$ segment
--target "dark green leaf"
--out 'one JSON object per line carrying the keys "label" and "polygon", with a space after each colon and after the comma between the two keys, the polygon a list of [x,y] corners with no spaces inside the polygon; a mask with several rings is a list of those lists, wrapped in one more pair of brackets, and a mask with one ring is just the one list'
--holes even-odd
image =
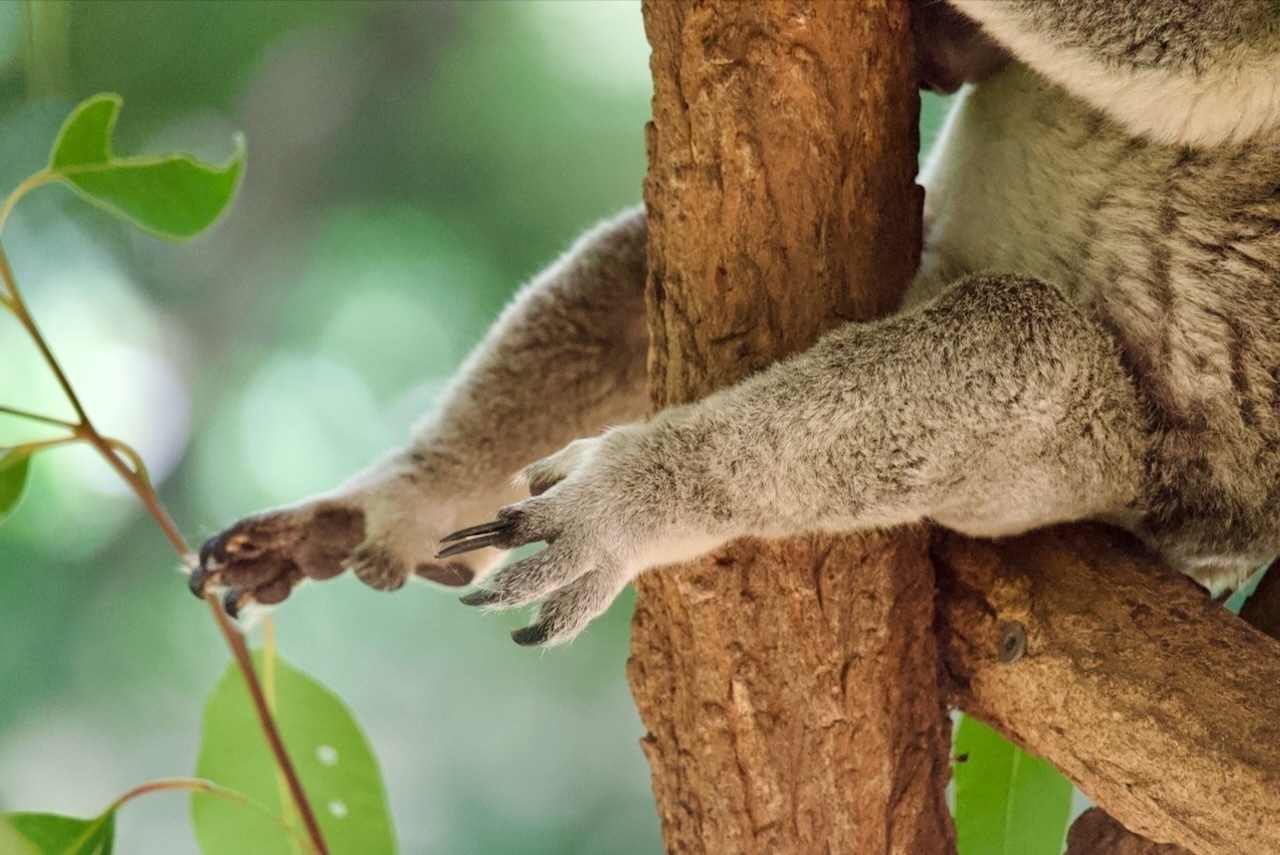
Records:
{"label": "dark green leaf", "polygon": [[115,811],[96,818],[84,819],[44,813],[14,813],[7,816],[9,823],[33,848],[38,855],[111,855],[113,850]]}
{"label": "dark green leaf", "polygon": [[99,94],[79,104],[62,126],[49,161],[49,170],[93,204],[127,219],[143,232],[175,241],[192,237],[209,227],[224,211],[234,195],[244,163],[244,143],[238,134],[234,139],[235,153],[224,165],[214,166],[186,154],[118,157],[111,152],[111,136],[123,101],[117,94]]}
{"label": "dark green leaf", "polygon": [[0,520],[4,519],[16,508],[24,493],[29,474],[30,454],[24,451],[17,451],[10,449],[0,449]]}
{"label": "dark green leaf", "polygon": [[[275,716],[332,855],[388,855],[396,850],[380,769],[361,730],[343,703],[322,686],[278,658],[274,661],[272,678]],[[206,703],[196,775],[239,792],[270,812],[292,817],[284,785],[273,764],[240,672],[232,665],[217,684]],[[274,855],[290,851],[291,837],[252,808],[198,793],[192,795],[192,813],[196,836],[204,855]],[[254,658],[265,683],[269,677],[260,651]]]}
{"label": "dark green leaf", "polygon": [[977,720],[964,715],[957,730],[955,748],[958,759],[955,765],[956,822],[960,855],[1059,855],[1063,847],[1072,800],[1072,785],[1046,761],[1026,753]]}

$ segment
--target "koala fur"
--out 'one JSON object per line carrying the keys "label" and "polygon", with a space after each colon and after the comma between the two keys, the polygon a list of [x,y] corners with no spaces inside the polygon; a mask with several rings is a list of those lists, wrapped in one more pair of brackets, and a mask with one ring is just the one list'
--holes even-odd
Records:
{"label": "koala fur", "polygon": [[[640,571],[703,553],[737,537],[886,526],[928,519],[974,535],[997,536],[1066,520],[1099,519],[1130,529],[1177,566],[1215,590],[1232,586],[1280,549],[1280,6],[1270,0],[951,0],[949,7],[916,0],[922,83],[945,90],[965,82],[921,177],[926,193],[924,255],[903,310],[892,318],[838,328],[806,352],[697,403],[668,409],[645,423],[645,214],[636,208],[596,227],[521,292],[460,371],[435,412],[420,423],[410,444],[328,494],[243,520],[206,543],[191,586],[228,585],[228,606],[279,602],[303,578],[328,578],[348,566],[373,587],[393,589],[415,574],[449,586],[480,581],[507,548],[543,540],[547,548],[492,575],[463,602],[501,608],[540,603],[537,621],[514,635],[524,645],[573,639]],[[511,476],[521,469],[532,496],[521,500]]]}

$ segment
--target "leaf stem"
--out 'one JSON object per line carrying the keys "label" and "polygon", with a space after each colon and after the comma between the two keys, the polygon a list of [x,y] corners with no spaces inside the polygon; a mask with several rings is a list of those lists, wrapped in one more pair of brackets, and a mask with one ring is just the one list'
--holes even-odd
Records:
{"label": "leaf stem", "polygon": [[102,437],[103,442],[114,452],[123,456],[127,459],[134,472],[148,489],[152,489],[150,478],[146,465],[140,454],[131,445],[110,437]]}
{"label": "leaf stem", "polygon": [[0,446],[0,452],[10,454],[14,453],[25,454],[31,454],[49,448],[81,441],[78,436],[68,436],[21,443],[11,446]]}
{"label": "leaf stem", "polygon": [[284,746],[266,699],[262,685],[253,666],[250,654],[242,636],[231,624],[216,597],[212,593],[206,594],[205,599],[244,677],[265,736],[276,760],[277,765],[287,784],[294,803],[300,814],[317,855],[329,855],[315,816],[300,783],[299,778]]}
{"label": "leaf stem", "polygon": [[[70,425],[76,436],[92,444],[106,461],[130,487],[180,556],[184,564],[190,568],[196,559],[171,517],[161,504],[148,478],[145,466],[136,451],[122,442],[102,436],[88,416],[62,368],[27,309],[2,246],[0,246],[0,279],[8,290],[8,306],[28,332],[58,382],[75,413],[78,422]],[[305,826],[315,855],[328,855],[328,849],[293,764],[287,753],[272,713],[268,706],[243,637],[229,621],[217,599],[207,594],[205,600],[246,682],[263,733]],[[0,206],[0,230],[18,198],[41,184],[53,179],[46,169],[25,180]]]}
{"label": "leaf stem", "polygon": [[[18,287],[3,247],[0,245],[0,277],[7,288],[12,311],[22,325],[26,329],[52,371],[75,413],[79,424],[84,427],[89,421],[79,399],[27,308]],[[0,208],[0,229],[3,229],[3,218],[8,214]]]}
{"label": "leaf stem", "polygon": [[306,839],[301,836],[297,829],[284,822],[282,818],[274,814],[261,805],[242,794],[203,779],[176,777],[155,780],[131,789],[120,796],[102,813],[104,817],[122,807],[125,803],[143,795],[155,792],[179,790],[204,793],[253,808],[287,833],[306,848],[311,848]]}
{"label": "leaf stem", "polygon": [[0,232],[2,232],[10,214],[18,201],[33,190],[41,186],[60,180],[60,176],[47,168],[43,168],[29,176],[18,185],[8,196],[0,206]]}
{"label": "leaf stem", "polygon": [[0,405],[0,414],[4,414],[40,422],[54,426],[61,427],[74,432],[78,427],[75,423],[11,407]]}

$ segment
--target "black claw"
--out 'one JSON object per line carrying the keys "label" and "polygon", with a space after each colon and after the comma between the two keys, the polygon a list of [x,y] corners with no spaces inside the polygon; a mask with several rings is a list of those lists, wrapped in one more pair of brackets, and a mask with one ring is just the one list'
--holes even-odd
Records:
{"label": "black claw", "polygon": [[212,575],[204,566],[199,565],[192,570],[187,579],[188,588],[195,597],[199,599],[204,599],[204,589]]}
{"label": "black claw", "polygon": [[496,591],[488,589],[479,589],[471,593],[460,598],[460,602],[468,606],[484,606],[491,605],[501,600],[501,594]]}
{"label": "black claw", "polygon": [[201,566],[206,564],[212,559],[220,562],[226,559],[225,552],[223,546],[225,539],[225,532],[208,537],[204,542],[201,548],[199,557]]}
{"label": "black claw", "polygon": [[454,532],[441,538],[441,543],[448,543],[461,540],[479,535],[497,532],[507,527],[508,522],[497,520],[487,522],[469,527]]}
{"label": "black claw", "polygon": [[435,559],[441,559],[491,546],[499,546],[505,538],[506,531],[499,531],[496,533],[475,537],[457,542],[439,551],[436,555]]}
{"label": "black claw", "polygon": [[240,600],[244,597],[244,593],[237,588],[228,589],[223,598],[223,607],[227,614],[233,619],[237,618],[242,604]]}
{"label": "black claw", "polygon": [[550,627],[545,623],[534,624],[534,625],[512,631],[511,637],[519,646],[536,646],[545,642],[550,634]]}

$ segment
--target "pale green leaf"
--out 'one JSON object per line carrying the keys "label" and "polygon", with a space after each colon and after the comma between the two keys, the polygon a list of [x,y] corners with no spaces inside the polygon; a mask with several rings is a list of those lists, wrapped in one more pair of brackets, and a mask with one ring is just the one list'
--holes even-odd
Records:
{"label": "pale green leaf", "polygon": [[111,136],[123,101],[117,94],[94,95],[77,106],[64,123],[55,142],[47,169],[92,203],[128,220],[142,231],[164,239],[179,240],[193,237],[208,228],[222,214],[234,196],[244,164],[245,154],[242,136],[234,136],[235,154],[222,166],[206,163],[188,154],[117,157],[111,151]]}
{"label": "pale green leaf", "polygon": [[24,494],[29,474],[30,456],[28,452],[9,449],[0,449],[0,521],[8,516],[16,507]]}
{"label": "pale green leaf", "polygon": [[111,811],[99,817],[86,819],[43,813],[12,813],[6,817],[12,828],[20,834],[37,855],[113,855],[115,812]]}
{"label": "pale green leaf", "polygon": [[7,855],[39,855],[33,844],[19,834],[8,821],[7,817],[0,815],[0,853]]}
{"label": "pale green leaf", "polygon": [[956,798],[955,817],[960,855],[1059,855],[1062,851],[1071,807],[1072,785],[1046,761],[1026,753],[977,720],[964,715],[957,729],[955,744],[955,788]]}
{"label": "pale green leaf", "polygon": [[[396,849],[380,768],[363,733],[343,703],[321,685],[283,661],[275,659],[272,678],[275,715],[287,749],[294,762],[332,855],[391,855]],[[241,673],[232,665],[214,688],[206,703],[196,775],[241,793],[268,811],[289,818],[293,825],[301,829],[263,736]],[[205,855],[278,855],[300,850],[295,840],[252,808],[195,792],[192,797],[192,814],[196,837]],[[263,654],[253,657],[265,681]]]}

